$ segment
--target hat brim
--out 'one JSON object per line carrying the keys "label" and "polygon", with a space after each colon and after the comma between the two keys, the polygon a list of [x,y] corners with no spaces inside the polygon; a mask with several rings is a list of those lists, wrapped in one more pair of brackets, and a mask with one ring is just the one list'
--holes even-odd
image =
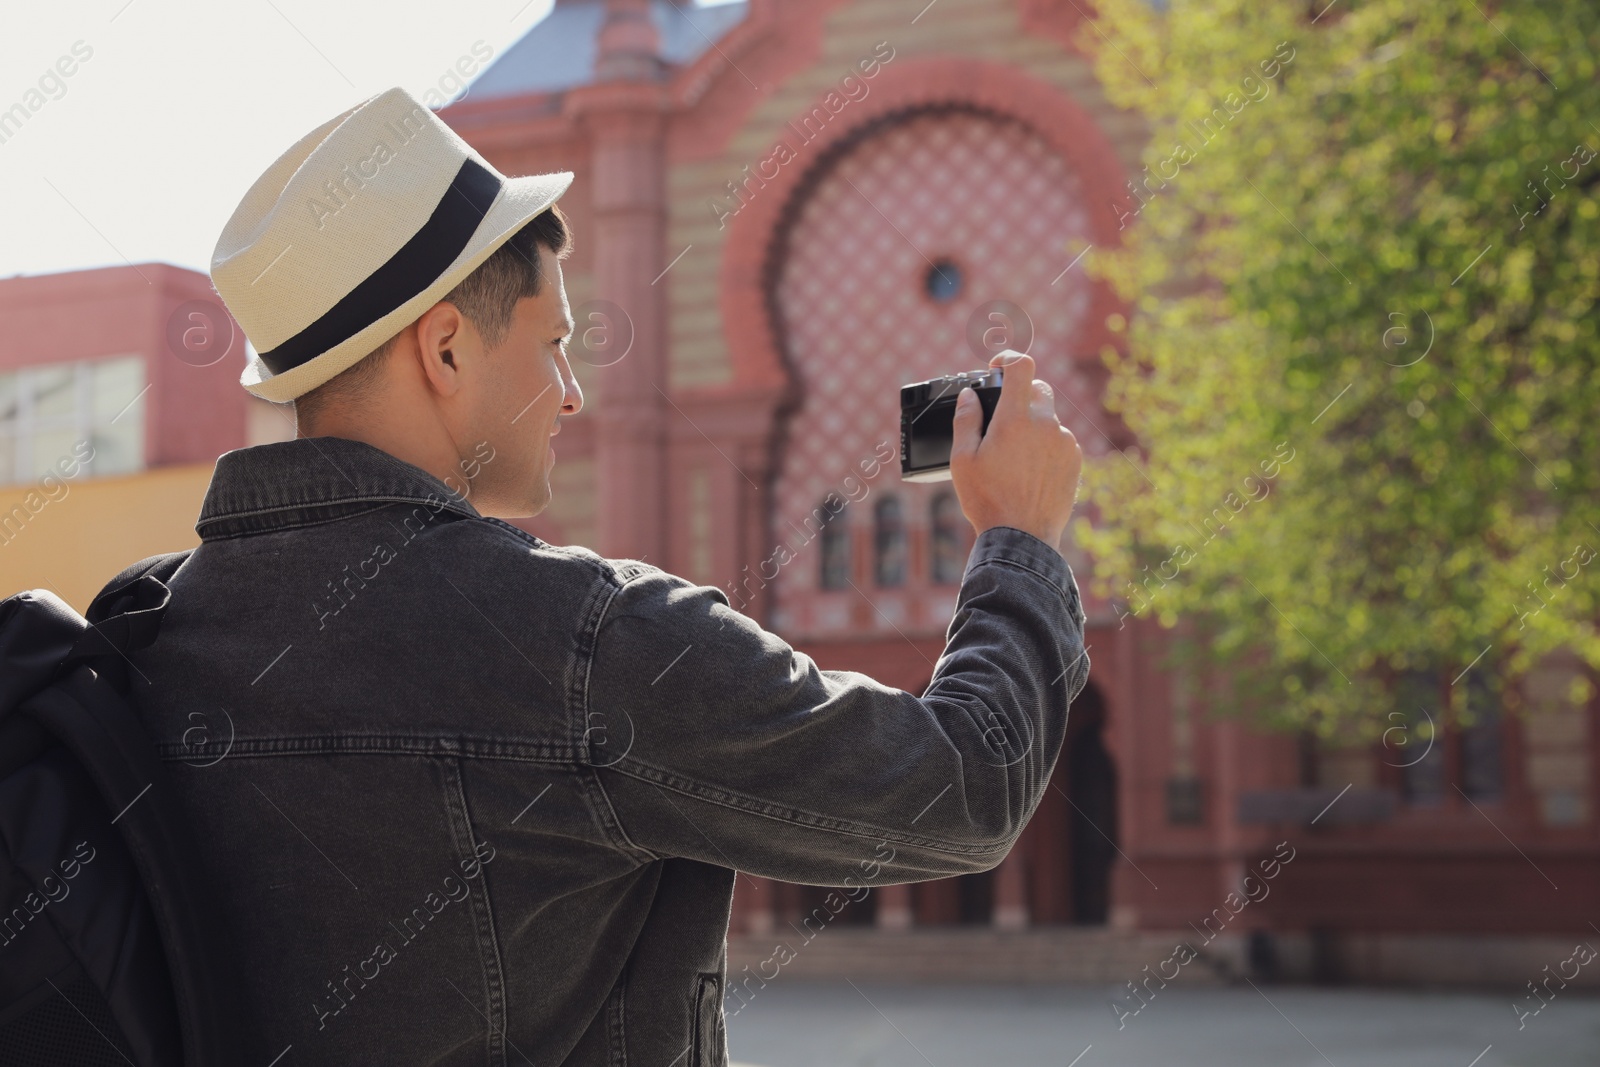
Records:
{"label": "hat brim", "polygon": [[280,374],[274,374],[258,355],[251,356],[239,381],[253,395],[277,403],[285,403],[317,387],[358,362],[419,317],[459,284],[529,221],[553,205],[574,181],[573,171],[507,178],[464,250],[426,289],[335,347]]}

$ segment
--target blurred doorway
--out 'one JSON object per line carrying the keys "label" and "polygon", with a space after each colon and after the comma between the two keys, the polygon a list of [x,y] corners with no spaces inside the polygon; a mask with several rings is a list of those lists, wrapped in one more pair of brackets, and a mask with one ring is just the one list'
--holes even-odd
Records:
{"label": "blurred doorway", "polygon": [[1092,679],[1071,707],[1063,747],[1042,801],[1018,844],[1026,870],[1029,921],[1030,925],[1105,924],[1109,912],[1111,868],[1117,856],[1116,767],[1104,740],[1108,712],[1101,691]]}
{"label": "blurred doorway", "polygon": [[1097,688],[1091,682],[1072,706],[1062,762],[1066,769],[1066,791],[1070,811],[1068,845],[1072,923],[1083,925],[1105,924],[1109,912],[1111,868],[1117,856],[1117,789],[1116,768],[1104,741],[1105,704]]}
{"label": "blurred doorway", "polygon": [[[1024,870],[1029,925],[1103,925],[1109,919],[1111,870],[1117,857],[1117,770],[1105,742],[1106,702],[1092,680],[1072,705],[1062,750],[1043,798],[1007,862],[1020,862]],[[919,883],[913,886],[915,926],[987,926],[993,922],[996,899],[995,871]]]}

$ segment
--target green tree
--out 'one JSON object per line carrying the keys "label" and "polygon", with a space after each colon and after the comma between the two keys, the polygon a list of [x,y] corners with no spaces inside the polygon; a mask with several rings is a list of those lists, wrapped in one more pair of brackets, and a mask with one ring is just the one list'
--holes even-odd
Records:
{"label": "green tree", "polygon": [[1193,619],[1210,660],[1230,667],[1245,703],[1269,721],[1331,732],[1383,722],[1385,681],[1410,668],[1516,675],[1552,649],[1569,647],[1600,668],[1600,375],[1600,156],[1600,7],[1591,0],[1352,0],[1183,2],[1155,11],[1142,0],[1098,0],[1099,17],[1080,31],[1110,100],[1143,116],[1152,131],[1139,174],[1113,211],[1123,223],[1123,245],[1086,259],[1133,307],[1111,364],[1107,401],[1139,443],[1085,471],[1085,512],[1073,532],[1096,559],[1096,586],[1136,618]]}

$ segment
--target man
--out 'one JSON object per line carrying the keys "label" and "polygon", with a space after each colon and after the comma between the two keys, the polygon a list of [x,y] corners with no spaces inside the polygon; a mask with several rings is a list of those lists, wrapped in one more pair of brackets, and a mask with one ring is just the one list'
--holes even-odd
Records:
{"label": "man", "polygon": [[584,403],[563,350],[573,330],[560,264],[571,237],[555,204],[572,173],[504,179],[422,105],[398,89],[377,96],[310,133],[257,180],[224,230],[212,266],[216,287],[259,351],[241,380],[257,396],[297,403],[298,437],[220,456],[197,526],[203,542],[176,573],[160,640],[137,655],[140,709],[170,764],[230,927],[248,1013],[238,1023],[261,1064],[613,1064],[690,1067],[725,1063],[726,939],[735,872],[836,887],[861,900],[876,886],[989,870],[1005,857],[1039,801],[1059,752],[1069,705],[1088,677],[1078,590],[1057,546],[1075,498],[1081,456],[1027,355],[1007,355],[1004,391],[986,436],[971,391],[957,418],[953,485],[977,535],[938,670],[921,698],[849,672],[826,671],[729,605],[726,595],[646,564],[548,544],[502,520],[536,514],[550,502],[551,440]]}

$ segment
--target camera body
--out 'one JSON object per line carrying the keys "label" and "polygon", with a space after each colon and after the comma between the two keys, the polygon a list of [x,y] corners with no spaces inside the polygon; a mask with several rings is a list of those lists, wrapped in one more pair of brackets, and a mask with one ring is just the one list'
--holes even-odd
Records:
{"label": "camera body", "polygon": [[932,482],[950,479],[950,461],[956,400],[961,388],[972,386],[979,399],[983,414],[981,433],[986,431],[1000,397],[1003,378],[1000,368],[987,368],[983,370],[963,372],[901,387],[901,477],[906,482]]}

